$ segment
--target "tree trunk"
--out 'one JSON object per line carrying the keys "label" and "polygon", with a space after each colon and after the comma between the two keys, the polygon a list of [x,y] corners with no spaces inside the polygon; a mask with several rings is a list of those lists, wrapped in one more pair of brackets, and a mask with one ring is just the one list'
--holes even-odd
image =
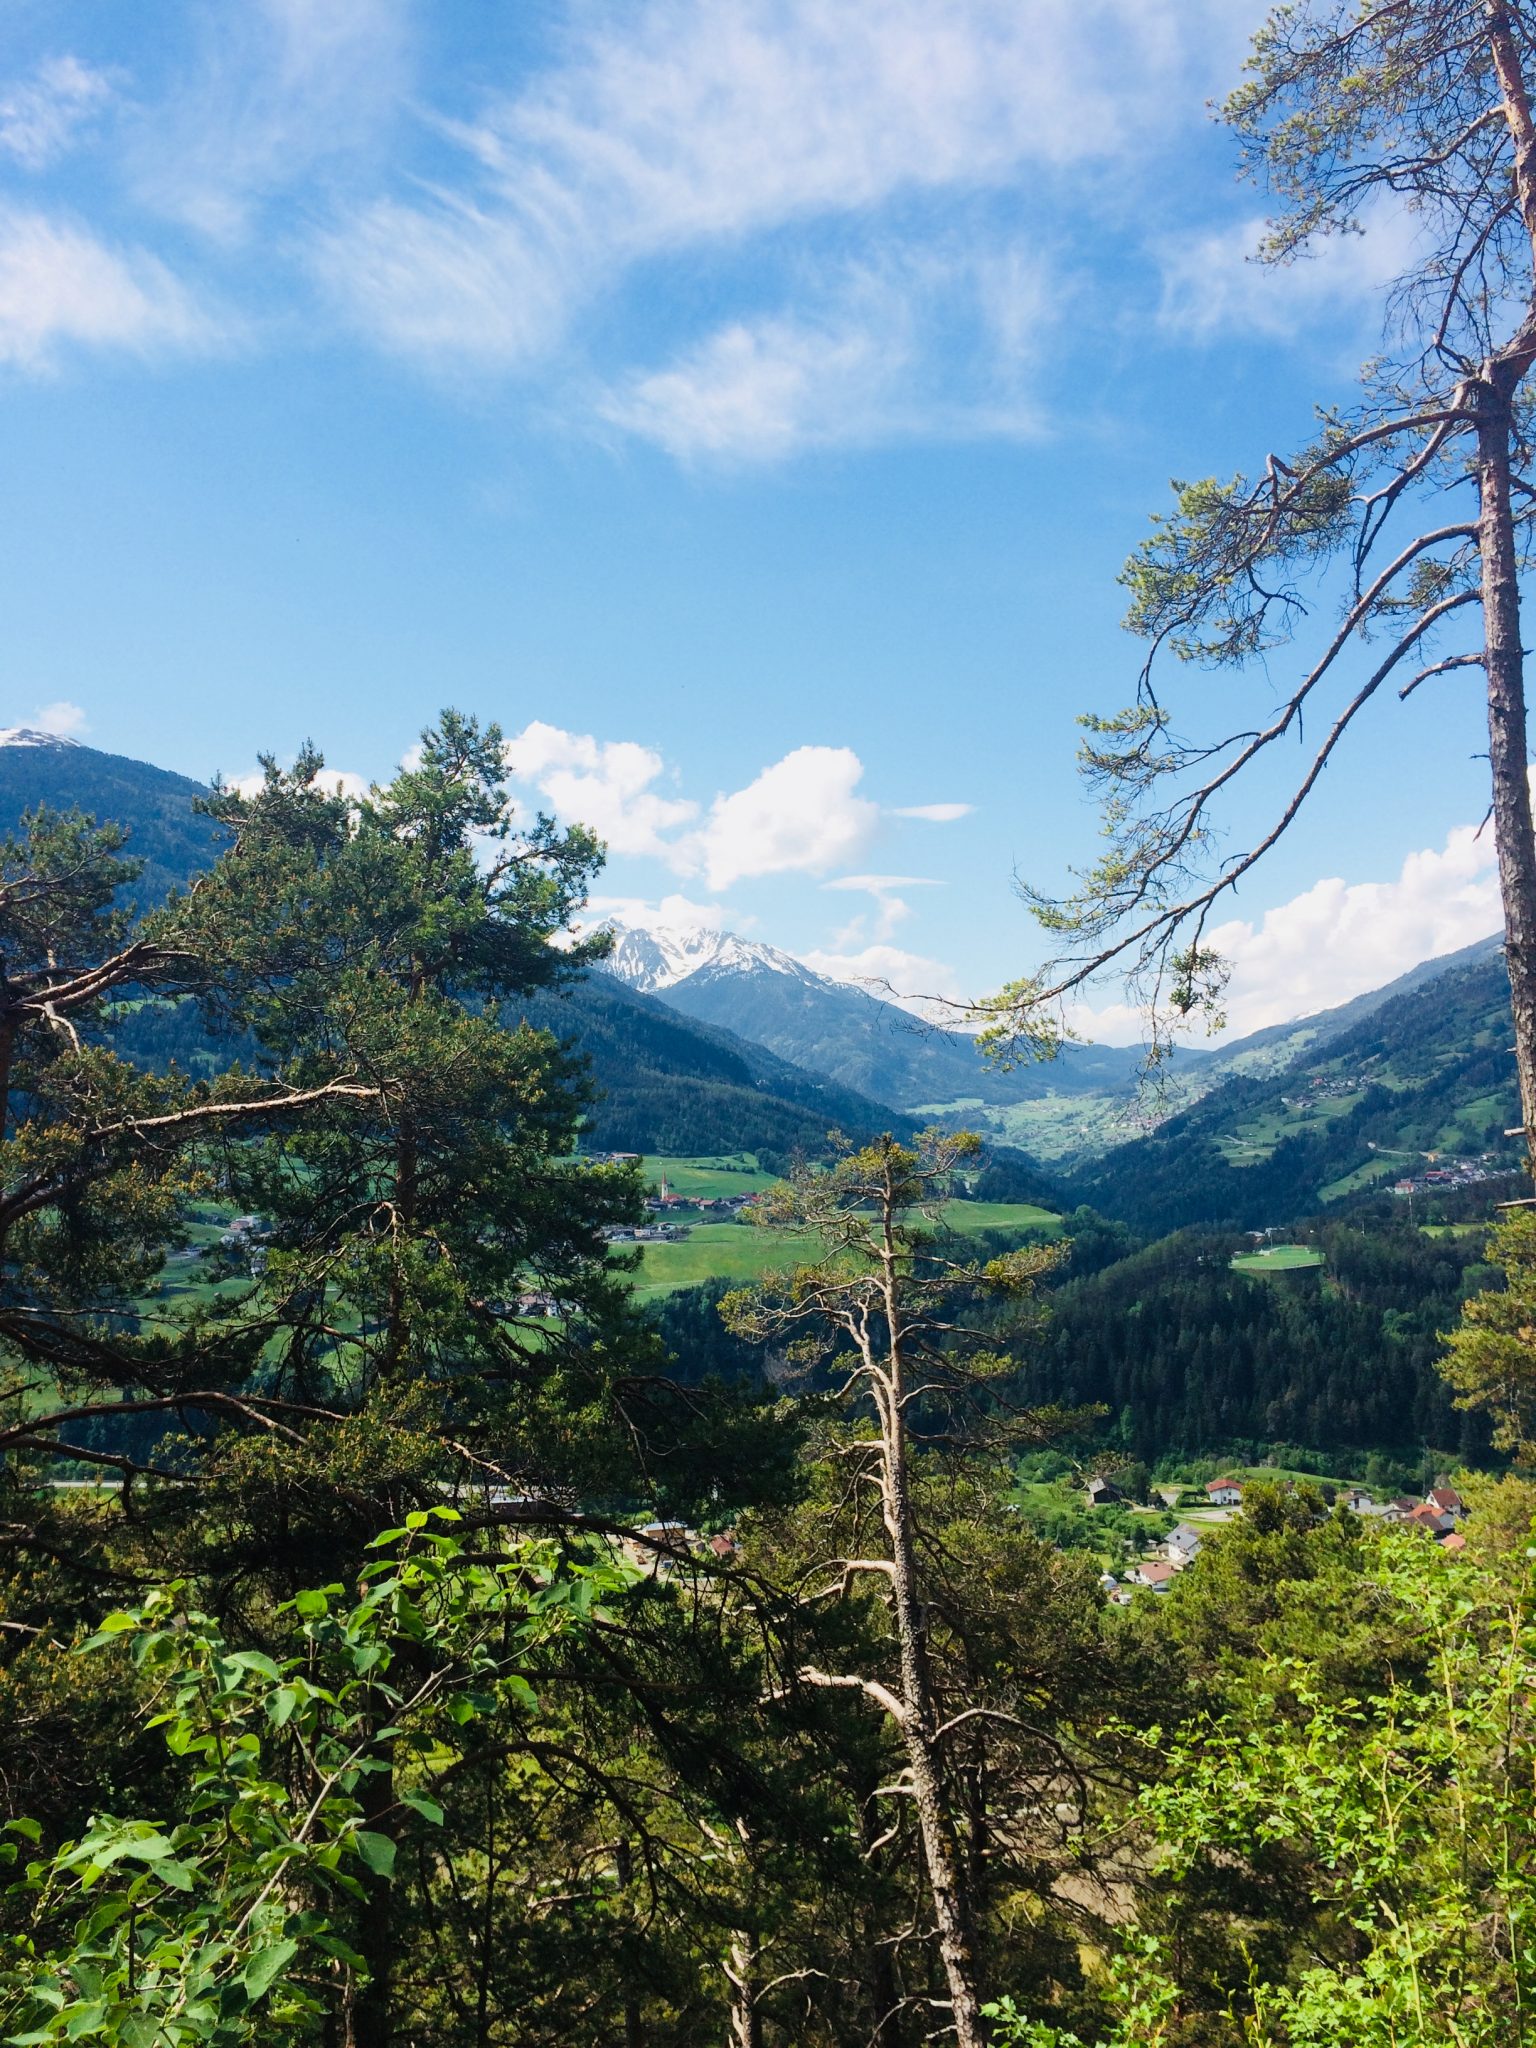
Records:
{"label": "tree trunk", "polygon": [[898,1645],[903,1709],[900,1730],[905,1748],[957,2048],[985,2048],[987,2032],[981,2013],[969,1909],[958,1853],[946,1810],[936,1735],[925,1616],[915,1552],[910,1494],[901,1317],[888,1231],[886,1302],[889,1350],[882,1424],[882,1507],[891,1551],[893,1611]]}
{"label": "tree trunk", "polygon": [[1504,378],[1495,376],[1481,385],[1478,423],[1479,529],[1493,823],[1505,928],[1505,953],[1510,986],[1523,1128],[1529,1169],[1536,1175],[1536,847],[1528,780],[1527,726],[1516,541],[1512,516],[1510,443],[1513,423]]}
{"label": "tree trunk", "polygon": [[730,1987],[729,2048],[762,2048],[763,2037],[761,2015],[757,2000],[758,1947],[754,1936],[738,1931],[731,1940],[726,1972]]}
{"label": "tree trunk", "polygon": [[[644,2032],[641,2006],[634,1984],[627,1979],[621,1986],[622,2001],[623,2048],[644,2048]],[[621,1836],[615,1847],[615,1872],[618,1883],[627,1900],[633,1880],[633,1861],[629,1840]]]}

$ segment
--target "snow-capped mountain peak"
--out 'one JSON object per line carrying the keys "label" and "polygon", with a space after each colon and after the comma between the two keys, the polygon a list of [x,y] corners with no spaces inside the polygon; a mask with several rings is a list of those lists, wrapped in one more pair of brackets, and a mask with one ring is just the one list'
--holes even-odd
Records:
{"label": "snow-capped mountain peak", "polygon": [[81,743],[64,735],[22,726],[0,728],[0,747],[36,747],[78,748]]}
{"label": "snow-capped mountain peak", "polygon": [[793,957],[770,946],[740,938],[734,934],[705,928],[639,928],[614,925],[615,946],[603,965],[610,974],[644,993],[656,993],[674,987],[696,974],[771,972],[809,981],[819,979]]}

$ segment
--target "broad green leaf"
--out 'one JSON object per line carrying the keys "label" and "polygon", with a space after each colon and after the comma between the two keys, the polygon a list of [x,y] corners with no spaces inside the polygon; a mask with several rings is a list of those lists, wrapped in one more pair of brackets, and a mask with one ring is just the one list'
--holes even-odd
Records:
{"label": "broad green leaf", "polygon": [[397,1847],[391,1838],[373,1831],[358,1830],[353,1838],[359,1853],[369,1869],[380,1877],[392,1878]]}
{"label": "broad green leaf", "polygon": [[298,1941],[288,1938],[255,1952],[241,1974],[244,1988],[253,2003],[261,1999],[291,1962],[298,1951]]}

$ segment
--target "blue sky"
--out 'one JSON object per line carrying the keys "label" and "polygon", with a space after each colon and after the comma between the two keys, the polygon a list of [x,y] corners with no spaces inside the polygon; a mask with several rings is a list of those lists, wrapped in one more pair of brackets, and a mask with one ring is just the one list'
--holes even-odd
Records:
{"label": "blue sky", "polygon": [[[524,795],[595,824],[612,847],[602,901],[629,916],[716,921],[909,993],[984,994],[1039,953],[1012,877],[1054,886],[1095,851],[1096,825],[1073,777],[1074,715],[1129,701],[1140,649],[1120,633],[1116,571],[1175,477],[1233,471],[1306,436],[1314,401],[1345,398],[1406,241],[1394,222],[1277,277],[1245,262],[1262,210],[1205,107],[1235,79],[1256,10],[1220,0],[674,0],[430,8],[402,0],[8,3],[0,37],[0,724],[48,721],[95,744],[204,777],[314,737],[338,771],[380,778],[443,702],[501,720]],[[1381,710],[1233,911],[1234,1024],[1247,1027],[1340,999],[1496,926],[1476,683],[1457,676]],[[1270,678],[1179,676],[1175,701],[1189,730],[1261,708],[1290,671],[1278,656]],[[1229,816],[1234,845],[1281,793],[1276,772]],[[1134,1027],[1107,987],[1094,1028],[1121,1037]]]}

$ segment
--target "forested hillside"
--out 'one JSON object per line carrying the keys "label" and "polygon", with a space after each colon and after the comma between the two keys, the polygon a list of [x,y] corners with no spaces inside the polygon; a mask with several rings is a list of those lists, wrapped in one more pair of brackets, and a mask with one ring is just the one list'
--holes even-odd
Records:
{"label": "forested hillside", "polygon": [[1430,1238],[1414,1226],[1373,1221],[1319,1225],[1305,1235],[1325,1256],[1323,1268],[1259,1278],[1231,1267],[1233,1255],[1249,1248],[1246,1237],[1191,1229],[1176,1233],[1053,1292],[1050,1323],[1027,1382],[1034,1399],[1105,1407],[1109,1440],[1148,1463],[1172,1450],[1197,1451],[1290,1444],[1328,1450],[1407,1454],[1429,1443],[1450,1459],[1478,1462],[1488,1453],[1487,1424],[1455,1408],[1438,1368],[1442,1332],[1454,1324],[1465,1295],[1489,1283],[1479,1236]]}
{"label": "forested hillside", "polygon": [[1453,970],[1391,1001],[1277,1075],[1233,1078],[1147,1136],[1117,1148],[1073,1178],[1083,1199],[1146,1228],[1172,1229],[1199,1222],[1258,1229],[1290,1221],[1361,1189],[1425,1172],[1429,1153],[1476,1160],[1490,1153],[1489,1168],[1519,1164],[1506,1131],[1520,1120],[1510,1036],[1508,985],[1498,955]]}

